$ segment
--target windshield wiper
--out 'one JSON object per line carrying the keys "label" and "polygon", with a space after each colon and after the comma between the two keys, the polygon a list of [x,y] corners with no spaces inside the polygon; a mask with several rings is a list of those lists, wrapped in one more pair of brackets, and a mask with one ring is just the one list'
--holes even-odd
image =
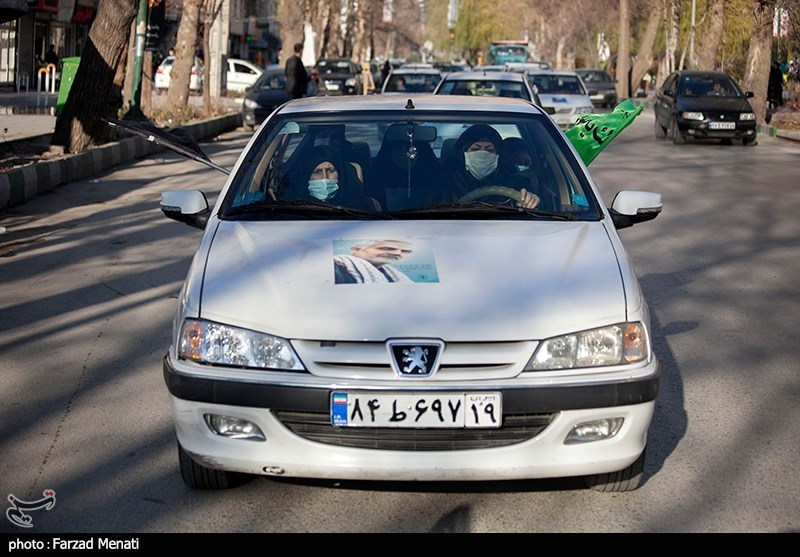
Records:
{"label": "windshield wiper", "polygon": [[288,201],[261,201],[230,208],[220,216],[225,217],[231,217],[249,214],[270,213],[287,213],[313,215],[330,214],[344,214],[356,217],[380,220],[391,219],[389,215],[335,205],[313,200],[292,200]]}
{"label": "windshield wiper", "polygon": [[458,203],[440,204],[417,208],[393,212],[392,215],[396,217],[416,216],[432,214],[438,214],[445,213],[454,215],[463,213],[484,214],[488,213],[521,214],[538,217],[552,218],[558,220],[571,221],[578,220],[578,216],[573,214],[557,212],[498,204],[494,204],[485,202],[469,202],[467,203]]}

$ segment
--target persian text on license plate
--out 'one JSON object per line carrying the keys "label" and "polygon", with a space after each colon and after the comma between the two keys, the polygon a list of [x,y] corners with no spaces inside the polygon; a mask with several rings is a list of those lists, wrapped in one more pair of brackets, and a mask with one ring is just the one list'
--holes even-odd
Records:
{"label": "persian text on license plate", "polygon": [[736,123],[734,122],[709,122],[709,129],[736,129]]}
{"label": "persian text on license plate", "polygon": [[497,392],[463,393],[413,393],[333,392],[331,399],[331,422],[333,426],[348,427],[423,428],[497,428],[501,426],[502,418],[502,394]]}

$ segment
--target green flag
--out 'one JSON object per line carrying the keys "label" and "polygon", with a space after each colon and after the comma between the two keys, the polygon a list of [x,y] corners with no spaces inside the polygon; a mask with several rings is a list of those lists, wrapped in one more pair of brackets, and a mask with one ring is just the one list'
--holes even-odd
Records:
{"label": "green flag", "polygon": [[604,148],[643,111],[644,105],[635,106],[629,98],[617,105],[611,113],[599,114],[587,114],[577,118],[575,126],[565,131],[566,135],[570,140],[585,164],[589,165]]}

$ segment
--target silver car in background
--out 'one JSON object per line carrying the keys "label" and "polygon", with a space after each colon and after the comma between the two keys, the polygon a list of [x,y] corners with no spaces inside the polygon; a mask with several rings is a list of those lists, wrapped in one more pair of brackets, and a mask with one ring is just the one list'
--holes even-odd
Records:
{"label": "silver car in background", "polygon": [[574,126],[576,120],[582,115],[594,112],[594,106],[583,81],[575,71],[561,70],[535,70],[528,73],[530,81],[536,88],[543,107],[547,108],[558,125],[565,130]]}

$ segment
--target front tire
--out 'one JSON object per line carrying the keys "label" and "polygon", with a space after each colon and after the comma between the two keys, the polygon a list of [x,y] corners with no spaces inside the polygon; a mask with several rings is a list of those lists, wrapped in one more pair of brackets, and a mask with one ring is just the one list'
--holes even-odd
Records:
{"label": "front tire", "polygon": [[639,457],[630,465],[621,471],[604,474],[598,474],[585,477],[586,485],[594,491],[603,492],[626,492],[635,490],[641,485],[644,474],[644,467],[646,450],[643,450]]}
{"label": "front tire", "polygon": [[180,468],[182,478],[185,484],[191,488],[195,489],[212,490],[227,489],[240,486],[254,478],[248,474],[230,472],[208,468],[197,463],[178,442],[178,448]]}
{"label": "front tire", "polygon": [[673,119],[671,126],[671,130],[670,134],[674,145],[681,145],[685,143],[685,138],[681,134],[678,127],[677,119]]}
{"label": "front tire", "polygon": [[742,139],[744,147],[745,146],[749,146],[756,145],[756,137],[746,137]]}
{"label": "front tire", "polygon": [[666,136],[666,129],[662,126],[660,124],[657,115],[655,118],[655,137],[658,139],[664,139]]}

